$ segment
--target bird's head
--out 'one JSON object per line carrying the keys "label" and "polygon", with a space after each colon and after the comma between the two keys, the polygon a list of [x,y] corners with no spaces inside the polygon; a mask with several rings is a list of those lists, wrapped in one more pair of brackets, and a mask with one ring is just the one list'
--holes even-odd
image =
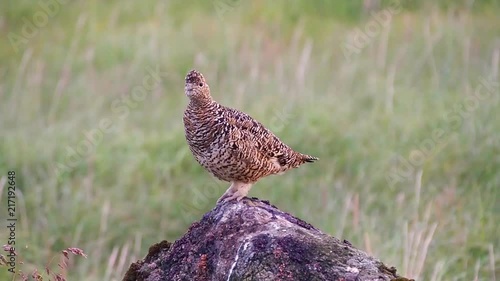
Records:
{"label": "bird's head", "polygon": [[211,100],[210,91],[209,87],[201,73],[195,70],[191,70],[187,75],[185,79],[185,93],[188,98],[192,101],[196,101]]}

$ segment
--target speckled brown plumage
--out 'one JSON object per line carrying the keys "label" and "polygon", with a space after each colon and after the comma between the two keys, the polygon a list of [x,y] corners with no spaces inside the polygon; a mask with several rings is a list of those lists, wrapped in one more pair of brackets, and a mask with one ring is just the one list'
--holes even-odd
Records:
{"label": "speckled brown plumage", "polygon": [[317,158],[299,153],[294,151],[260,123],[245,113],[221,105],[212,99],[209,87],[202,74],[192,69],[187,75],[185,81],[185,93],[190,100],[184,114],[184,123],[186,139],[191,151],[198,162],[216,177],[222,180],[231,182],[231,186],[219,200],[224,202],[234,199],[241,200],[248,192],[252,184],[263,177],[274,174],[279,174],[308,162],[314,162]]}

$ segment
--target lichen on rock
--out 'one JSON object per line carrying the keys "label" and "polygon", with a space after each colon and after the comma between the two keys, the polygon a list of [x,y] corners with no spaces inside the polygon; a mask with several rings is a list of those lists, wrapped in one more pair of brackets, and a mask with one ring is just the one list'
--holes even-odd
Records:
{"label": "lichen on rock", "polygon": [[326,234],[308,223],[278,209],[267,202],[254,198],[246,198],[239,202],[231,202],[217,205],[198,222],[193,223],[185,235],[172,244],[165,241],[153,245],[144,259],[131,265],[123,280],[128,281],[139,280],[150,281],[195,280],[199,281],[274,280],[341,280],[345,281],[382,280],[408,280],[397,275],[395,268],[389,268],[378,260],[355,248],[346,240],[342,241]]}

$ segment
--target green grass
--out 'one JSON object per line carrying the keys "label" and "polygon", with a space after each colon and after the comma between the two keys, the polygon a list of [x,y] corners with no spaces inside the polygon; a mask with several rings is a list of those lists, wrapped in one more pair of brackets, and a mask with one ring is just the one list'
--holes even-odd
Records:
{"label": "green grass", "polygon": [[[182,113],[187,101],[183,93],[183,78],[189,69],[196,68],[206,75],[214,97],[223,104],[244,110],[265,124],[296,150],[319,157],[320,161],[280,176],[267,178],[256,184],[249,195],[270,200],[273,204],[354,245],[397,267],[401,274],[421,280],[493,280],[500,275],[500,189],[500,153],[499,88],[483,93],[483,98],[470,98],[483,77],[499,81],[500,31],[497,1],[485,1],[471,8],[460,5],[433,10],[431,4],[403,6],[403,11],[393,16],[388,33],[381,32],[369,38],[366,46],[346,60],[342,48],[356,29],[364,30],[374,17],[359,12],[360,2],[336,8],[312,4],[284,5],[284,1],[248,3],[244,1],[234,3],[234,7],[217,17],[212,3],[190,5],[160,1],[140,5],[132,1],[76,1],[64,5],[16,54],[7,37],[10,31],[22,35],[22,17],[31,18],[40,8],[29,1],[4,4],[8,12],[0,17],[0,178],[5,179],[8,170],[17,171],[17,212],[16,249],[24,263],[16,266],[28,274],[36,267],[42,273],[49,260],[56,273],[60,250],[79,246],[89,258],[73,257],[65,274],[68,280],[120,280],[130,263],[146,255],[148,246],[163,239],[176,240],[212,206],[229,184],[216,181],[194,161],[184,139]],[[149,68],[161,71],[161,80],[142,100],[128,104],[121,98],[131,98],[133,89],[142,85]],[[411,165],[407,174],[403,164],[430,142],[437,129],[441,129],[441,145],[432,148],[420,165]],[[0,179],[1,221],[6,224],[7,186]],[[455,108],[472,101],[478,103],[461,117]],[[6,244],[8,233],[2,226],[0,244]],[[12,280],[10,273],[0,269],[0,279]],[[110,131],[99,129],[104,119],[112,125]],[[85,134],[90,131],[97,140],[90,146]],[[68,150],[81,151],[77,156],[68,156]],[[395,174],[400,180],[391,184]]]}

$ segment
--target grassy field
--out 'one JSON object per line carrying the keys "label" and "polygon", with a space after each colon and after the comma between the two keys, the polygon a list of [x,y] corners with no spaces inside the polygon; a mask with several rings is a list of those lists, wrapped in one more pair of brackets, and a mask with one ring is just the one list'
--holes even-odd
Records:
{"label": "grassy field", "polygon": [[[500,278],[500,65],[500,5],[495,1],[483,1],[481,6],[454,5],[445,0],[439,10],[428,1],[387,3],[372,12],[361,12],[362,1],[345,4],[273,1],[217,1],[190,5],[175,1],[75,1],[66,3],[53,1],[48,8],[34,1],[5,1],[0,4],[0,142],[0,245],[8,243],[8,170],[16,171],[16,231],[17,270],[28,273],[48,267],[70,280],[120,280],[130,263],[144,256],[152,243],[179,238],[191,224],[212,208],[229,184],[215,180],[195,162],[184,139],[182,116],[187,100],[183,92],[184,75],[194,67],[206,75],[214,97],[222,104],[241,109],[262,122],[296,150],[319,157],[320,162],[257,183],[249,194],[264,199],[339,238],[346,240],[397,268],[401,274],[421,280],[494,280]],[[69,247],[81,247],[88,257],[71,257],[66,270],[56,265],[64,260],[59,252]],[[0,280],[15,280],[7,266],[0,267]]]}

